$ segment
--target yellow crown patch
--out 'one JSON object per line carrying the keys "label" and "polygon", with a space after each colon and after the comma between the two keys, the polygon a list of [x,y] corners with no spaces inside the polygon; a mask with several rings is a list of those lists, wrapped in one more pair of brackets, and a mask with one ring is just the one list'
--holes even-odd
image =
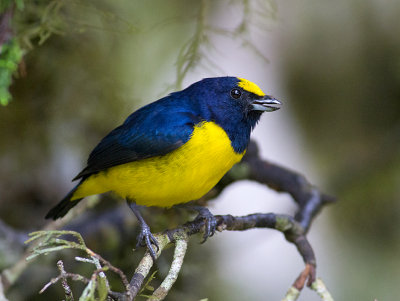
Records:
{"label": "yellow crown patch", "polygon": [[251,93],[255,94],[259,96],[265,96],[265,93],[254,83],[247,80],[243,78],[238,78],[239,80],[238,86],[242,88],[244,90]]}

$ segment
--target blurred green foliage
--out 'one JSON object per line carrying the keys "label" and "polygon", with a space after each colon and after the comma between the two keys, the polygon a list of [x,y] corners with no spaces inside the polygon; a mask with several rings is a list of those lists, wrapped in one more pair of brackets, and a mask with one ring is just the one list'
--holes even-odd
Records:
{"label": "blurred green foliage", "polygon": [[17,71],[23,52],[15,38],[14,38],[1,46],[0,59],[0,105],[7,105],[11,98],[11,95],[8,90],[11,83],[13,74]]}
{"label": "blurred green foliage", "polygon": [[23,6],[23,0],[4,0],[0,2],[0,74],[0,105],[7,105],[11,98],[11,95],[8,90],[12,81],[12,77],[16,72],[23,53],[16,39],[12,37],[11,30],[11,16],[14,9],[14,5],[21,10]]}
{"label": "blurred green foliage", "polygon": [[0,3],[0,13],[4,13],[3,12],[8,9],[13,5],[15,5],[17,9],[23,9],[24,5],[24,0],[2,0]]}

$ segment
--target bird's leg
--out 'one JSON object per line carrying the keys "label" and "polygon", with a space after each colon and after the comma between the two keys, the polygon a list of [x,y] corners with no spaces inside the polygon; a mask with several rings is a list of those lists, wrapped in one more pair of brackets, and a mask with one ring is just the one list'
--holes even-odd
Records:
{"label": "bird's leg", "polygon": [[182,206],[182,207],[197,211],[199,213],[198,214],[194,220],[203,219],[205,220],[205,232],[203,236],[203,241],[200,243],[204,243],[207,239],[209,237],[213,236],[215,233],[217,225],[217,220],[213,214],[205,207],[197,205],[188,205],[186,204]]}
{"label": "bird's leg", "polygon": [[[159,246],[157,241],[153,235],[150,230],[150,228],[144,220],[141,214],[140,213],[138,206],[133,202],[131,200],[127,199],[127,203],[130,208],[133,212],[138,220],[140,225],[140,232],[137,238],[137,242],[136,249],[140,246],[147,246],[148,249],[153,260],[153,262],[156,262],[156,254],[159,250]],[[156,251],[153,249],[152,244],[156,247]]]}

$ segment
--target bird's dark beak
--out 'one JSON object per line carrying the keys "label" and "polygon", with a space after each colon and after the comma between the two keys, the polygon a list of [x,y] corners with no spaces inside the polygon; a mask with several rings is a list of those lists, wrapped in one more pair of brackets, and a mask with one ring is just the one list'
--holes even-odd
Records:
{"label": "bird's dark beak", "polygon": [[260,99],[253,100],[250,104],[251,110],[272,112],[280,109],[280,107],[282,104],[280,101],[268,95],[266,95]]}

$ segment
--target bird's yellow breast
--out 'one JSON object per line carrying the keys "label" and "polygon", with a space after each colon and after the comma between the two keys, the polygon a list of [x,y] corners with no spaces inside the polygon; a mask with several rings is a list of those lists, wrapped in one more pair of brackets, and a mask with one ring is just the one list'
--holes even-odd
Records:
{"label": "bird's yellow breast", "polygon": [[213,122],[203,122],[196,125],[190,139],[181,147],[163,156],[159,156],[119,165],[91,176],[82,183],[74,194],[72,199],[82,198],[89,195],[112,191],[124,198],[132,198],[138,205],[168,207],[173,205],[198,199],[211,190],[228,170],[243,157],[244,153],[238,154],[234,152],[229,138],[224,130]]}

